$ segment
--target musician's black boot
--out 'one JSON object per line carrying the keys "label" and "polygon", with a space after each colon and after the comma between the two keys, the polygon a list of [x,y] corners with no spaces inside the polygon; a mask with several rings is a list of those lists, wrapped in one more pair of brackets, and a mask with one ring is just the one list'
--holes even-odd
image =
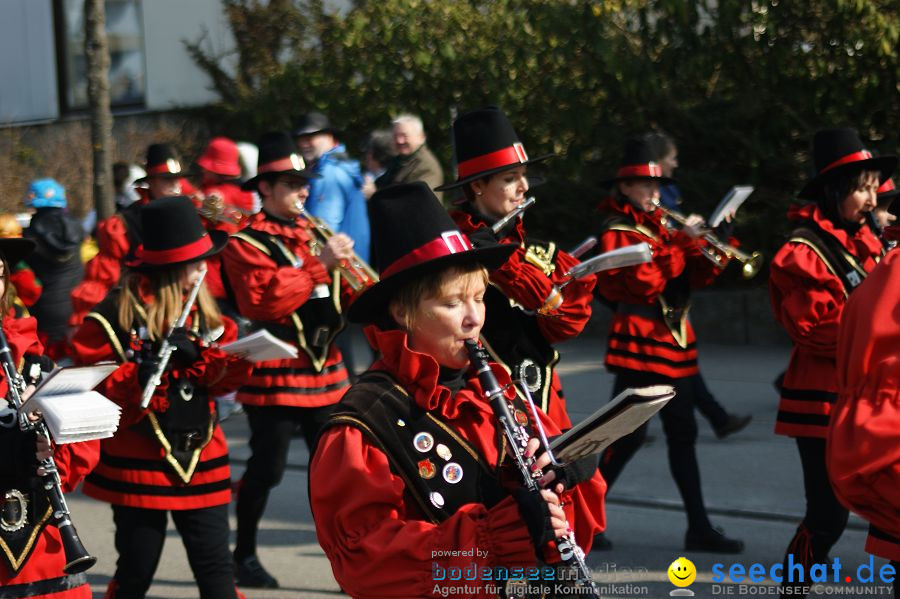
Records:
{"label": "musician's black boot", "polygon": [[749,424],[752,419],[752,414],[739,415],[729,413],[726,420],[722,425],[714,428],[717,438],[722,439],[745,428]]}
{"label": "musician's black boot", "polygon": [[712,553],[722,553],[731,554],[742,553],[744,546],[743,541],[726,537],[720,529],[712,527],[699,531],[688,530],[685,539],[685,550],[690,551],[698,551]]}
{"label": "musician's black boot", "polygon": [[235,582],[239,587],[252,588],[267,588],[272,589],[279,588],[278,581],[270,574],[263,567],[256,555],[251,555],[241,560],[234,562]]}

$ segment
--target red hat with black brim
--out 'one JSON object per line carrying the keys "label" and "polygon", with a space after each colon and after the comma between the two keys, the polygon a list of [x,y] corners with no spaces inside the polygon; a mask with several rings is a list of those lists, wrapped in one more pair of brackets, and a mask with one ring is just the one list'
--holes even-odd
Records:
{"label": "red hat with black brim", "polygon": [[207,231],[202,224],[194,204],[187,196],[172,196],[158,199],[142,207],[140,213],[143,235],[143,241],[125,261],[127,267],[140,271],[160,270],[206,259],[220,252],[227,244],[228,234],[221,231]]}
{"label": "red hat with black brim", "polygon": [[674,179],[663,176],[662,166],[655,161],[656,151],[650,143],[642,139],[628,139],[625,144],[623,157],[614,177],[601,182],[601,185],[610,186],[618,182],[633,180],[651,180],[656,181],[663,185],[673,183]]}
{"label": "red hat with black brim", "polygon": [[479,264],[490,270],[500,267],[518,247],[514,243],[485,248],[475,249],[465,234],[461,233],[435,195],[424,182],[419,182],[389,186],[373,194],[369,206],[373,245],[373,253],[376,257],[380,280],[357,297],[350,306],[347,315],[350,321],[360,323],[376,322],[384,318],[391,300],[404,285],[424,275],[437,272],[452,266]]}
{"label": "red hat with black brim", "polygon": [[34,249],[36,245],[34,240],[27,238],[16,237],[18,238],[0,238],[0,253],[4,257],[11,268],[31,253]]}
{"label": "red hat with black brim", "polygon": [[189,174],[182,169],[181,163],[174,149],[168,144],[152,144],[147,148],[146,161],[144,168],[147,175],[135,180],[134,183],[142,183],[153,177],[166,178],[182,178]]}
{"label": "red hat with black brim", "polygon": [[533,158],[529,158],[512,125],[502,110],[494,106],[489,106],[467,112],[456,119],[453,124],[453,132],[457,165],[457,181],[434,188],[436,192],[460,187],[472,181],[519,166],[537,162],[555,156],[551,153]]}
{"label": "red hat with black brim", "polygon": [[259,152],[258,157],[257,174],[242,184],[241,188],[245,191],[252,191],[257,189],[260,180],[280,175],[291,175],[307,179],[320,178],[315,172],[307,167],[303,159],[296,151],[296,145],[285,132],[276,131],[266,133],[260,138],[257,144]]}
{"label": "red hat with black brim", "polygon": [[868,170],[880,172],[880,183],[890,178],[896,168],[898,160],[896,156],[889,155],[874,157],[863,145],[856,130],[851,128],[835,128],[816,132],[813,142],[813,156],[816,173],[797,195],[802,198],[813,199],[819,193],[823,184],[851,169]]}

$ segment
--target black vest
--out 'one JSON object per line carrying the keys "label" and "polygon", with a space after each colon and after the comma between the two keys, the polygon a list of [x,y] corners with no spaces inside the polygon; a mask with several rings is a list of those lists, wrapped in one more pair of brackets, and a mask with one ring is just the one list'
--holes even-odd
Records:
{"label": "black vest", "polygon": [[[321,372],[327,359],[331,345],[345,324],[340,305],[340,274],[336,271],[332,273],[333,279],[328,295],[323,297],[311,297],[290,314],[291,325],[270,321],[254,321],[252,327],[256,329],[264,328],[277,337],[295,345],[309,356],[314,370]],[[251,245],[272,259],[278,267],[294,267],[296,258],[278,238],[251,228],[246,228],[231,236]],[[233,288],[223,267],[222,272],[223,283],[230,300],[234,297]]]}
{"label": "black vest", "polygon": [[473,447],[433,414],[420,409],[388,373],[368,370],[348,391],[336,406],[323,430],[335,425],[348,425],[357,428],[388,457],[392,472],[404,480],[406,494],[418,507],[426,519],[434,523],[442,522],[467,503],[481,503],[491,508],[508,494],[500,484],[500,473],[485,462]]}
{"label": "black vest", "polygon": [[[202,449],[211,441],[216,422],[216,412],[210,408],[206,387],[196,387],[185,379],[174,379],[170,377],[167,390],[168,408],[165,412],[150,412],[132,428],[157,441],[165,451],[165,458],[172,470],[185,484],[189,483],[197,466]],[[135,347],[146,334],[142,320],[142,307],[136,310],[135,322],[127,332],[118,325],[118,308],[120,289],[116,288],[85,317],[94,320],[102,327],[121,362],[140,361],[140,356],[135,356]],[[200,336],[209,336],[210,332],[206,326],[199,312],[195,312],[193,331]],[[144,338],[142,351],[148,351],[155,355],[159,352],[159,343],[150,343]]]}
{"label": "black vest", "polygon": [[838,239],[823,229],[814,220],[803,220],[791,234],[789,241],[807,245],[816,253],[826,266],[841,282],[847,296],[860,284],[867,274],[862,265],[852,256]]}

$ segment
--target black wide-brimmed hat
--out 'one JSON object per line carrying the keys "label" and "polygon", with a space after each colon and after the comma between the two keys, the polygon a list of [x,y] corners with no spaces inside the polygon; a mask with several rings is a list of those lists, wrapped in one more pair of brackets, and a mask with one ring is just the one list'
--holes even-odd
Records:
{"label": "black wide-brimmed hat", "polygon": [[851,128],[836,128],[817,131],[814,136],[813,145],[813,159],[816,173],[805,185],[798,195],[802,198],[814,199],[823,184],[849,169],[857,168],[881,172],[880,181],[883,182],[893,174],[898,160],[896,156],[882,156],[874,157],[863,145],[856,130]]}
{"label": "black wide-brimmed hat", "polygon": [[658,151],[645,139],[628,139],[625,144],[623,156],[615,176],[601,183],[608,186],[621,181],[634,180],[650,180],[657,181],[661,184],[674,183],[673,179],[663,175],[662,166],[655,161]]}
{"label": "black wide-brimmed hat", "polygon": [[[34,250],[36,244],[34,240],[26,238],[16,237],[14,238],[0,238],[0,253],[6,260],[11,269]],[[7,271],[7,275],[12,274]]]}
{"label": "black wide-brimmed hat", "polygon": [[326,132],[331,133],[336,136],[338,135],[338,130],[332,126],[328,117],[322,113],[318,112],[311,112],[302,116],[300,120],[291,133],[294,138],[309,135]]}
{"label": "black wide-brimmed hat", "polygon": [[887,177],[882,183],[877,192],[877,203],[880,205],[884,205],[893,202],[900,192],[900,189],[897,189],[892,179]]}
{"label": "black wide-brimmed hat", "polygon": [[296,144],[286,133],[278,131],[264,133],[257,143],[258,149],[257,174],[242,184],[241,188],[246,191],[256,190],[259,180],[268,176],[285,174],[301,177],[306,179],[319,178],[320,176],[307,167],[303,159],[297,152]]}
{"label": "black wide-brimmed hat", "polygon": [[515,244],[506,244],[487,248],[474,249],[470,241],[457,227],[434,194],[424,182],[417,182],[390,186],[376,192],[369,202],[371,232],[380,280],[357,297],[348,310],[348,319],[353,322],[366,323],[379,321],[387,312],[389,302],[403,285],[417,278],[453,266],[478,263],[491,270],[503,264],[516,249]]}
{"label": "black wide-brimmed hat", "polygon": [[134,183],[139,183],[147,181],[150,177],[171,178],[179,178],[183,177],[187,174],[183,169],[177,154],[170,144],[152,144],[147,148],[146,161],[144,168],[146,175],[134,181]]}
{"label": "black wide-brimmed hat", "polygon": [[457,180],[434,188],[437,192],[459,187],[471,181],[503,171],[513,167],[534,163],[555,156],[551,153],[533,158],[529,158],[512,125],[500,108],[493,106],[487,106],[466,113],[458,117],[453,124],[453,132],[457,165]]}
{"label": "black wide-brimmed hat", "polygon": [[206,259],[220,252],[225,246],[228,240],[228,234],[218,230],[208,231],[202,225],[194,203],[187,196],[172,196],[157,199],[143,207],[140,212],[143,235],[143,243],[136,248],[126,261],[127,266],[135,270],[146,271],[172,267]]}

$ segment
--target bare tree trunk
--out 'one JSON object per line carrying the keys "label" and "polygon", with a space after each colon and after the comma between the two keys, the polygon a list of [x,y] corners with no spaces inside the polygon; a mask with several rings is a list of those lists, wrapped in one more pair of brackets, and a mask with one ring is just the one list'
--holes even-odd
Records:
{"label": "bare tree trunk", "polygon": [[105,0],[84,0],[85,26],[85,50],[87,62],[88,95],[89,99],[93,164],[93,193],[98,220],[112,215],[115,210],[111,167],[112,123],[108,76],[110,62],[105,25]]}

